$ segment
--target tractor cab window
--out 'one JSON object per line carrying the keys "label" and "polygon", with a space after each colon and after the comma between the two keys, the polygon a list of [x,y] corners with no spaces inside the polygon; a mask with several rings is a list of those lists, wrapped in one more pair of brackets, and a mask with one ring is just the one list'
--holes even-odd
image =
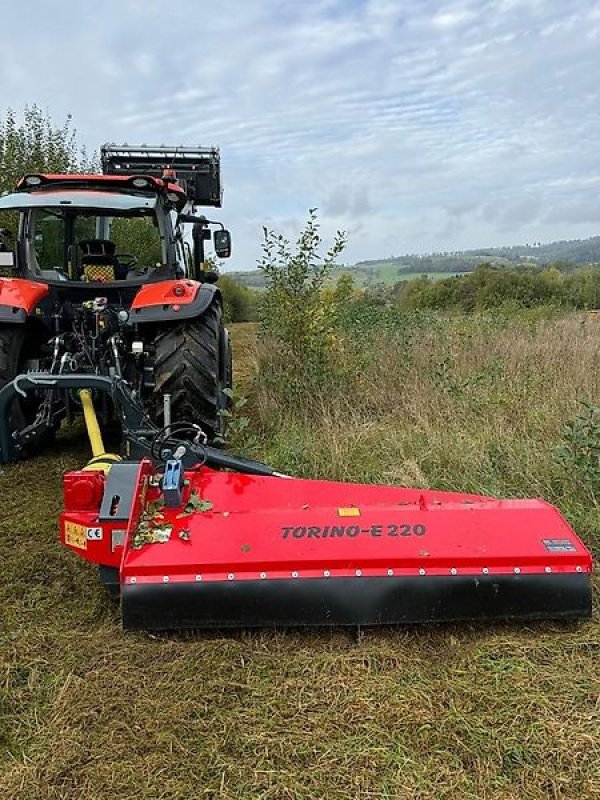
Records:
{"label": "tractor cab window", "polygon": [[162,253],[161,240],[155,215],[133,218],[122,217],[113,219],[111,230],[111,239],[115,242],[117,253],[128,253],[132,255],[139,266],[150,268],[160,266],[163,260]]}
{"label": "tractor cab window", "polygon": [[35,212],[35,227],[33,237],[33,243],[37,265],[43,270],[62,269],[65,253],[65,225],[64,216],[59,213],[54,213],[50,211],[41,210]]}
{"label": "tractor cab window", "polygon": [[163,242],[154,210],[138,209],[119,214],[113,209],[106,213],[99,210],[75,208],[60,209],[54,208],[31,209],[28,225],[28,237],[33,255],[34,267],[44,272],[55,273],[47,276],[72,280],[95,281],[104,282],[123,279],[130,279],[147,273],[163,263]]}

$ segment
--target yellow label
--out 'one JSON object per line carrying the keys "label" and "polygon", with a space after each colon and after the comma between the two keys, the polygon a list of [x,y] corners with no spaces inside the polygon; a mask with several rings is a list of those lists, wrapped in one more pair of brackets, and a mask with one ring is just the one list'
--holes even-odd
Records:
{"label": "yellow label", "polygon": [[86,527],[79,524],[67,521],[65,523],[65,544],[84,550],[87,549],[87,542]]}
{"label": "yellow label", "polygon": [[360,509],[355,507],[342,507],[338,509],[338,516],[343,517],[356,517],[360,516]]}

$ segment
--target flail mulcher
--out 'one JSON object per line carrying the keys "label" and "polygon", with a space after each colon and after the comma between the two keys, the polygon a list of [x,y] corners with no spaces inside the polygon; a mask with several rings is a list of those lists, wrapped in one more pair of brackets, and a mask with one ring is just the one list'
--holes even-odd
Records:
{"label": "flail mulcher", "polygon": [[[64,510],[59,521],[62,543],[85,560],[99,565],[101,579],[120,597],[125,629],[167,630],[185,628],[328,625],[362,625],[471,619],[583,618],[591,613],[591,556],[559,511],[542,500],[502,500],[466,494],[295,479],[280,475],[266,465],[234,456],[205,444],[198,425],[181,423],[161,428],[154,424],[123,378],[80,374],[56,376],[36,373],[19,376],[0,391],[0,419],[7,423],[13,403],[34,393],[65,391],[80,395],[94,455],[88,466],[64,476]],[[127,458],[105,453],[91,397],[106,394],[121,419]],[[0,426],[0,447],[3,461],[11,460],[13,444],[6,424]]]}

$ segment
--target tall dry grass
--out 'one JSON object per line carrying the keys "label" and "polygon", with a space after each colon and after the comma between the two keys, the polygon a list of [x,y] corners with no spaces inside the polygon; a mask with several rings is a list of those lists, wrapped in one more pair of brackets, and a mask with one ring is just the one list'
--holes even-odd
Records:
{"label": "tall dry grass", "polygon": [[260,343],[258,353],[260,369],[255,395],[255,409],[263,435],[264,454],[283,469],[314,477],[402,484],[514,496],[542,496],[560,506],[592,545],[600,544],[595,482],[557,456],[567,422],[576,416],[583,402],[600,402],[600,325],[581,314],[547,319],[483,316],[444,318],[437,316],[398,319],[379,328],[371,316],[367,325],[351,323],[338,338],[329,372],[319,375],[311,374],[311,366],[291,362],[271,340]]}
{"label": "tall dry grass", "polygon": [[[55,521],[62,504],[61,473],[86,461],[87,446],[73,434],[74,440],[59,439],[55,449],[26,462],[0,470],[0,562],[0,797],[7,800],[177,800],[190,798],[288,800],[514,800],[586,800],[600,796],[599,616],[581,623],[497,624],[402,627],[369,630],[220,632],[165,637],[123,634],[118,610],[98,584],[94,571],[59,545]],[[256,358],[251,325],[234,327],[235,366],[251,396],[253,425],[243,432],[256,454],[302,474],[545,494],[552,488],[586,537],[593,533],[597,513],[591,496],[551,456],[564,422],[576,412],[579,398],[597,397],[596,326],[575,317],[532,325],[519,321],[423,319],[389,323],[381,315],[353,323],[341,337],[329,375],[309,370],[294,375],[289,362],[279,369],[280,354],[260,345],[259,358],[267,370],[249,391]],[[282,391],[292,382],[296,395]]]}

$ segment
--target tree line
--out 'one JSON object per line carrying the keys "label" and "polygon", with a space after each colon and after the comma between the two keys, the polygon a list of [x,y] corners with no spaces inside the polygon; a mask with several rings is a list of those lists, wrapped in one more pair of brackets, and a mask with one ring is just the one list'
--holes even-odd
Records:
{"label": "tree line", "polygon": [[491,309],[508,304],[524,308],[530,308],[545,305],[568,309],[591,309],[600,308],[600,269],[593,266],[582,268],[572,272],[565,272],[553,266],[545,268],[514,269],[483,264],[470,273],[440,280],[433,280],[425,276],[396,284],[392,292],[392,298],[396,305],[405,310],[423,309],[464,311],[468,312]]}

